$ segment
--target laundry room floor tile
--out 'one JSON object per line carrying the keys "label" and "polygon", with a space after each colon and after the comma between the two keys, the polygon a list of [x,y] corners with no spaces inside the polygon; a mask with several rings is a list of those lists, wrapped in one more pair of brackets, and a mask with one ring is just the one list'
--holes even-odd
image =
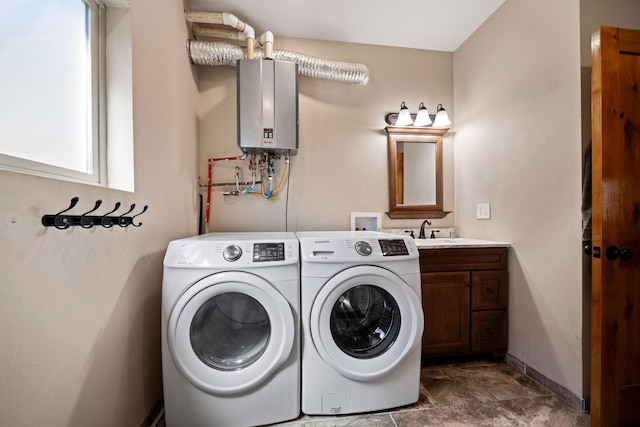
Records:
{"label": "laundry room floor tile", "polygon": [[[578,411],[540,384],[503,362],[477,360],[468,362],[449,362],[445,360],[423,366],[421,373],[420,399],[414,404],[390,410],[364,414],[337,416],[315,416],[301,415],[298,419],[284,423],[274,425],[270,427],[391,427],[468,426],[510,427],[515,426],[547,426],[558,427],[589,426],[590,418],[588,414]],[[155,427],[184,427],[180,426],[165,426],[163,420]]]}

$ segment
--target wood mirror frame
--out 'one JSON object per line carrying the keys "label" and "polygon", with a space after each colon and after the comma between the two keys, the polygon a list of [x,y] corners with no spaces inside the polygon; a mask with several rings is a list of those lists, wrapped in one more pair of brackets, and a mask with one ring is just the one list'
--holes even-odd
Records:
{"label": "wood mirror frame", "polygon": [[[443,210],[443,137],[450,128],[410,127],[387,126],[385,129],[388,135],[388,148],[389,212],[385,212],[391,219],[412,219],[443,218],[451,212]],[[434,165],[435,169],[435,204],[404,204],[404,170],[402,158],[398,153],[398,144],[405,142],[416,142],[436,144]]]}

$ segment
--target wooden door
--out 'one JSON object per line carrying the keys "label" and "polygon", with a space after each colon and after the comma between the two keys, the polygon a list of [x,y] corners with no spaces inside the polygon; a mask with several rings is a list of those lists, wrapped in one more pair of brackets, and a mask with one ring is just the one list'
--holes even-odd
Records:
{"label": "wooden door", "polygon": [[592,36],[592,58],[593,218],[592,311],[592,347],[591,426],[640,426],[640,32],[601,26]]}

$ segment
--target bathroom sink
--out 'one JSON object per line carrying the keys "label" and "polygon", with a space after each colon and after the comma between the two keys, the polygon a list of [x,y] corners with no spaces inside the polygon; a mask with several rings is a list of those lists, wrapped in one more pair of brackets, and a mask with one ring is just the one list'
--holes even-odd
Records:
{"label": "bathroom sink", "polygon": [[508,243],[488,240],[468,238],[439,238],[431,239],[415,239],[416,246],[420,249],[437,248],[462,248],[485,247],[507,247],[511,245]]}

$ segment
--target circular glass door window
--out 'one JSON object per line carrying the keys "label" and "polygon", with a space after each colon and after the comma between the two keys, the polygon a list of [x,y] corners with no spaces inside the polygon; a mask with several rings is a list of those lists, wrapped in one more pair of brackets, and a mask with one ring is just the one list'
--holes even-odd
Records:
{"label": "circular glass door window", "polygon": [[360,285],[350,288],[339,296],[332,309],[330,319],[330,330],[335,343],[344,353],[359,359],[369,359],[379,356],[389,349],[399,335],[401,319],[398,305],[394,298],[385,290],[373,285]]}
{"label": "circular glass door window", "polygon": [[199,308],[193,318],[190,328],[190,341],[194,352],[201,361],[212,368],[223,371],[233,371],[245,368],[259,359],[266,349],[270,340],[271,327],[267,311],[257,300],[246,294],[234,292],[227,292],[212,297]]}

